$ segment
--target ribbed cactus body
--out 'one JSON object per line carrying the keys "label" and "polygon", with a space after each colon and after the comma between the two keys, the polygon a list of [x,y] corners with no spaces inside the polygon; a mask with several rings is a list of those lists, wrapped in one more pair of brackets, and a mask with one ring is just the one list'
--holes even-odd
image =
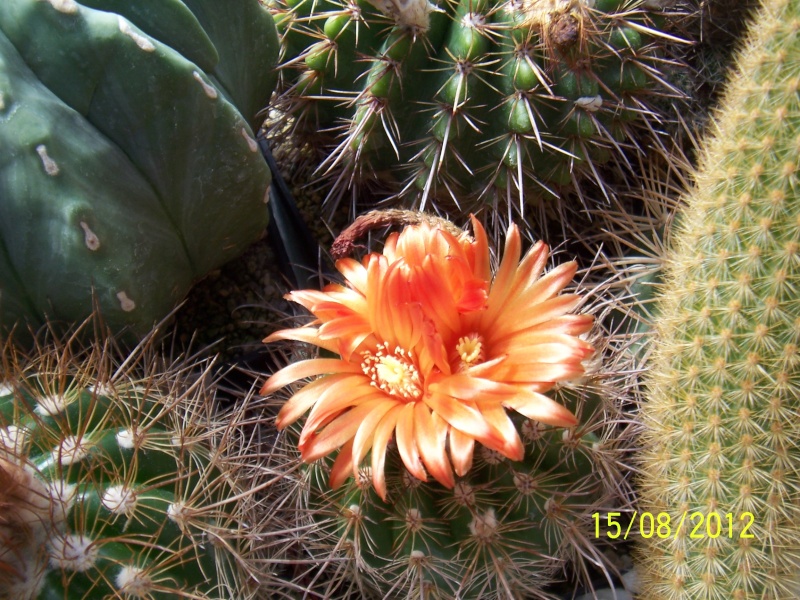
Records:
{"label": "ribbed cactus body", "polygon": [[191,381],[188,364],[167,366],[162,372],[135,353],[126,367],[115,367],[116,353],[110,346],[101,345],[72,357],[64,347],[44,347],[41,354],[25,358],[5,349],[0,387],[0,502],[0,598],[18,600],[54,598],[171,598],[182,597],[216,599],[249,598],[254,590],[250,560],[254,541],[245,533],[257,526],[247,490],[240,489],[234,480],[231,448],[220,448],[223,428],[215,428],[210,401],[202,380]]}
{"label": "ribbed cactus body", "polygon": [[619,450],[613,437],[615,419],[595,392],[580,393],[564,389],[557,397],[584,418],[582,424],[571,430],[550,427],[522,418],[516,421],[525,445],[525,458],[516,462],[484,447],[476,447],[473,468],[449,490],[434,481],[422,482],[406,472],[396,449],[388,453],[386,464],[388,494],[386,503],[375,492],[367,468],[362,479],[351,479],[338,490],[328,489],[329,462],[321,461],[307,467],[304,505],[310,510],[309,523],[301,520],[315,540],[305,542],[314,551],[315,561],[331,570],[345,558],[347,575],[362,597],[493,599],[546,597],[545,586],[568,573],[586,574],[586,559],[604,568],[592,514],[604,514],[623,503],[624,476],[614,458]]}
{"label": "ribbed cactus body", "polygon": [[141,335],[182,300],[192,282],[232,258],[262,234],[267,223],[266,200],[271,177],[253,136],[273,87],[278,38],[271,17],[256,0],[238,0],[225,8],[212,1],[134,3],[94,0],[90,2],[11,0],[0,5],[0,228],[0,309],[4,326],[21,319],[37,327],[45,316],[79,322],[91,312],[93,291],[109,325],[118,328],[128,325]]}
{"label": "ribbed cactus body", "polygon": [[[716,118],[715,130],[705,146],[695,188],[689,193],[661,289],[648,401],[642,409],[646,427],[640,511],[670,514],[672,535],[643,539],[640,558],[646,581],[641,597],[649,600],[788,599],[800,596],[800,360],[797,353],[800,336],[800,198],[798,188],[800,117],[800,1],[768,0],[756,19]],[[675,535],[679,522],[685,518],[681,531]]]}
{"label": "ribbed cactus body", "polygon": [[646,97],[662,85],[656,64],[659,12],[640,2],[598,1],[516,1],[474,0],[430,2],[426,0],[360,2],[276,0],[271,4],[282,39],[282,106],[296,117],[295,131],[314,137],[316,145],[328,143],[321,169],[336,180],[334,195],[377,179],[385,188],[425,204],[429,198],[443,202],[493,202],[498,196],[507,200],[554,198],[564,186],[573,186],[584,174],[599,179],[599,166],[615,155],[619,160],[634,121],[647,117]]}

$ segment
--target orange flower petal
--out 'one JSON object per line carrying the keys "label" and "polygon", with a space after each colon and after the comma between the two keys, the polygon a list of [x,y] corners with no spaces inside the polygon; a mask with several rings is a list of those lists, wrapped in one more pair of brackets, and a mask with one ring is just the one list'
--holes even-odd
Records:
{"label": "orange flower petal", "polygon": [[497,313],[508,300],[508,295],[511,288],[518,265],[521,251],[521,241],[519,231],[515,225],[511,225],[508,231],[503,256],[499,267],[491,286],[487,306],[487,314],[492,316]]}
{"label": "orange flower petal", "polygon": [[475,439],[474,438],[452,427],[449,434],[450,444],[450,453],[454,469],[457,475],[464,476],[471,468],[473,463]]}
{"label": "orange flower petal", "polygon": [[337,261],[335,265],[338,271],[344,276],[347,281],[354,289],[362,294],[366,294],[367,286],[367,272],[365,267],[359,262],[352,258],[344,258]]}
{"label": "orange flower petal", "polygon": [[490,437],[492,432],[479,411],[445,394],[431,392],[424,397],[425,403],[435,412],[452,426],[477,439]]}
{"label": "orange flower petal", "polygon": [[504,401],[503,405],[531,419],[555,426],[566,427],[573,427],[578,423],[577,418],[566,408],[545,395],[534,392],[523,393]]}
{"label": "orange flower petal", "polygon": [[[518,391],[515,387],[507,384],[489,379],[476,377],[461,373],[457,373],[429,385],[430,392],[450,397],[453,402],[464,401],[471,401],[483,399],[489,396],[503,396],[512,395]],[[463,429],[454,423],[450,423],[457,427]]]}
{"label": "orange flower petal", "polygon": [[[498,405],[494,406],[490,405],[481,410],[486,421],[495,431],[495,435],[489,438],[479,439],[486,446],[499,452],[505,456],[513,460],[522,460],[524,457],[524,448],[520,438],[514,425],[503,407]],[[496,443],[498,439],[501,443]]]}
{"label": "orange flower petal", "polygon": [[261,395],[268,395],[285,386],[300,379],[330,373],[351,373],[362,372],[360,366],[339,359],[327,358],[315,358],[292,363],[273,374],[265,383],[260,391]]}
{"label": "orange flower petal", "polygon": [[336,458],[330,472],[328,484],[331,489],[336,489],[342,485],[351,475],[357,476],[357,468],[351,468],[352,462],[353,440],[351,440],[343,445]]}
{"label": "orange flower petal", "polygon": [[385,501],[387,494],[384,469],[386,456],[386,449],[394,431],[401,411],[403,410],[403,404],[398,404],[391,409],[384,417],[375,429],[371,457],[373,486],[380,497]]}
{"label": "orange flower petal", "polygon": [[386,401],[374,409],[363,421],[359,427],[355,435],[353,444],[352,465],[354,472],[358,469],[358,467],[372,446],[376,428],[378,424],[390,410],[403,404],[402,402],[393,400],[387,396]]}
{"label": "orange flower petal", "polygon": [[476,277],[487,282],[491,281],[491,273],[488,240],[485,230],[480,222],[472,214],[470,217],[475,241],[473,246],[474,250],[474,273]]}
{"label": "orange flower petal", "polygon": [[396,432],[396,439],[397,445],[402,461],[410,473],[415,477],[423,481],[427,481],[427,475],[420,459],[420,456],[415,437],[414,422],[414,402],[404,405],[398,417]]}
{"label": "orange flower petal", "polygon": [[348,385],[339,385],[335,390],[330,388],[323,393],[324,397],[320,397],[309,414],[299,440],[300,445],[304,445],[308,437],[345,411],[356,407],[373,400],[388,400],[388,396],[369,385],[369,378],[362,377],[356,383]]}
{"label": "orange flower petal", "polygon": [[329,351],[333,352],[337,352],[337,347],[336,343],[326,340],[321,339],[318,334],[318,329],[313,327],[301,327],[293,329],[284,329],[273,333],[263,340],[264,343],[269,343],[281,340],[292,340],[312,344]]}
{"label": "orange flower petal", "polygon": [[370,400],[347,411],[329,423],[323,430],[316,434],[308,437],[306,443],[299,446],[303,460],[308,463],[323,457],[344,445],[347,441],[354,437],[363,419],[377,406],[386,400],[382,399]]}
{"label": "orange flower petal", "polygon": [[454,486],[454,477],[446,451],[447,446],[446,442],[449,428],[446,422],[435,413],[432,413],[424,403],[416,402],[414,410],[414,417],[415,421],[414,430],[421,458],[428,472],[440,483],[450,489]]}
{"label": "orange flower petal", "polygon": [[353,384],[358,383],[363,377],[348,373],[342,374],[331,374],[313,381],[294,394],[281,408],[276,419],[276,425],[279,430],[293,423],[316,404],[320,400],[324,400],[327,395],[337,393],[339,386],[343,386],[348,392]]}

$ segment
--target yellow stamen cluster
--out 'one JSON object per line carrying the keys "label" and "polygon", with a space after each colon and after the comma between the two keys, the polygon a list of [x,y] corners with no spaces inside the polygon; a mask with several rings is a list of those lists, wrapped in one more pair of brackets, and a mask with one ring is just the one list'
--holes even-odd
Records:
{"label": "yellow stamen cluster", "polygon": [[460,368],[463,369],[474,365],[484,361],[484,356],[483,337],[476,333],[472,333],[468,335],[460,337],[456,346],[456,351],[461,361]]}
{"label": "yellow stamen cluster", "polygon": [[412,353],[398,346],[393,351],[389,351],[387,343],[378,344],[376,353],[367,351],[362,354],[364,360],[361,365],[363,372],[370,377],[372,385],[391,395],[408,400],[418,400],[422,394],[422,387],[419,372],[414,362]]}

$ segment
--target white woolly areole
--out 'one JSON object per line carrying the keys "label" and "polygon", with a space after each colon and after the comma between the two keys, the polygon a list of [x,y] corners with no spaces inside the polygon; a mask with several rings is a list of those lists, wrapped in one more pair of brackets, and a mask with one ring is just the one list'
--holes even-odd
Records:
{"label": "white woolly areole", "polygon": [[494,509],[489,509],[482,515],[476,514],[470,523],[469,528],[472,535],[479,540],[486,542],[490,541],[496,536],[499,524]]}
{"label": "white woolly areole", "polygon": [[156,49],[154,44],[147,38],[132,29],[130,22],[121,16],[118,16],[118,22],[119,30],[125,35],[132,39],[141,50],[148,52],[152,52]]}
{"label": "white woolly areole", "polygon": [[50,564],[57,569],[78,572],[84,572],[93,567],[97,561],[98,550],[91,539],[83,535],[72,534],[61,537],[51,538],[49,545]]}
{"label": "white woolly areole", "polygon": [[40,143],[35,150],[39,156],[46,174],[50,176],[56,176],[60,170],[58,165],[49,155],[46,146]]}
{"label": "white woolly areole", "polygon": [[603,103],[603,98],[599,95],[591,96],[581,97],[575,100],[574,103],[576,106],[585,110],[588,112],[596,112],[602,107]]}
{"label": "white woolly areole", "polygon": [[43,417],[50,416],[54,417],[64,412],[73,399],[66,395],[54,394],[55,395],[45,396],[38,399],[38,402],[34,409],[34,412]]}
{"label": "white woolly areole", "polygon": [[4,381],[0,383],[0,396],[12,395],[15,389],[13,385],[8,382]]}
{"label": "white woolly areole", "polygon": [[427,0],[369,0],[367,1],[384,14],[394,19],[398,25],[410,27],[422,32],[427,31],[429,27],[430,15],[431,12],[443,12],[436,5]]}
{"label": "white woolly areole", "polygon": [[135,598],[140,598],[149,597],[153,589],[153,582],[151,578],[143,569],[133,566],[123,566],[116,575],[115,580],[115,586],[123,595]]}
{"label": "white woolly areole", "polygon": [[177,524],[183,530],[190,520],[190,510],[183,502],[175,502],[168,505],[167,514],[168,518]]}
{"label": "white woolly areole", "polygon": [[130,488],[123,485],[113,485],[106,489],[101,500],[102,504],[111,512],[115,514],[129,516],[135,511],[137,500],[136,493]]}
{"label": "white woolly areole", "polygon": [[132,450],[135,446],[136,434],[132,430],[128,429],[123,429],[116,433],[115,438],[119,447],[125,449]]}
{"label": "white woolly areole", "polygon": [[82,460],[88,454],[90,447],[88,440],[74,436],[66,436],[53,452],[54,457],[59,460],[61,465],[66,466]]}
{"label": "white woolly areole", "polygon": [[78,485],[69,483],[64,480],[54,480],[49,483],[48,489],[51,501],[52,513],[52,521],[55,526],[58,526],[65,521],[77,498]]}
{"label": "white woolly areole", "polygon": [[74,14],[78,12],[78,4],[73,0],[47,0],[51,6],[59,12],[67,14]]}
{"label": "white woolly areole", "polygon": [[101,396],[109,396],[113,395],[115,391],[113,386],[109,383],[97,382],[98,383],[91,384],[87,386],[87,391],[94,394]]}
{"label": "white woolly areole", "polygon": [[205,81],[198,71],[193,71],[192,74],[194,79],[200,83],[206,96],[210,99],[215,99],[218,97],[218,93],[216,89],[211,85]]}
{"label": "white woolly areole", "polygon": [[29,430],[13,425],[9,425],[8,427],[0,428],[0,446],[14,455],[20,455],[22,452],[26,438],[29,434]]}

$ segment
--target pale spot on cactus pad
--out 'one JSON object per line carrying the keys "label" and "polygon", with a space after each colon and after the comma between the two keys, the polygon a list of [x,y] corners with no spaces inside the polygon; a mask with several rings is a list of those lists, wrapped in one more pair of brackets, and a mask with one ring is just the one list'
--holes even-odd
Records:
{"label": "pale spot on cactus pad", "polygon": [[74,14],[78,12],[78,4],[73,0],[48,0],[49,3],[58,11],[62,13],[69,14]]}
{"label": "pale spot on cactus pad", "polygon": [[218,96],[217,90],[211,85],[206,82],[198,71],[193,71],[192,76],[193,74],[194,79],[200,83],[206,96],[211,99],[216,99]]}
{"label": "pale spot on cactus pad", "polygon": [[258,152],[259,148],[257,143],[248,132],[246,128],[242,127],[240,131],[248,146],[252,153]]}
{"label": "pale spot on cactus pad", "polygon": [[84,232],[84,240],[85,244],[89,250],[94,251],[98,250],[100,246],[100,242],[97,236],[90,228],[86,222],[82,221],[81,220],[80,225]]}
{"label": "pale spot on cactus pad", "polygon": [[116,294],[117,299],[119,300],[121,309],[126,312],[130,312],[134,310],[136,306],[135,302],[129,297],[125,291],[121,291]]}
{"label": "pale spot on cactus pad", "polygon": [[151,52],[155,51],[155,45],[150,40],[133,30],[127,20],[120,16],[118,18],[119,30],[125,35],[131,38],[139,48],[147,52]]}
{"label": "pale spot on cactus pad", "polygon": [[46,173],[51,176],[56,176],[59,172],[59,168],[57,163],[49,156],[45,145],[41,144],[36,147],[36,151],[39,156],[41,160]]}

